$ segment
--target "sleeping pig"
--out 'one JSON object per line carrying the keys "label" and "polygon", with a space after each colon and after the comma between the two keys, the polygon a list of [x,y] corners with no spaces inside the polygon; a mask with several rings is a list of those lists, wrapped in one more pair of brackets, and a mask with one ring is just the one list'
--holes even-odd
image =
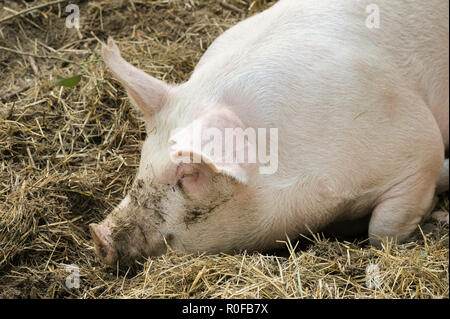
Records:
{"label": "sleeping pig", "polygon": [[278,240],[327,229],[342,235],[367,231],[372,244],[378,245],[385,238],[404,242],[430,210],[437,185],[440,191],[448,190],[448,159],[444,161],[444,154],[449,145],[449,2],[444,0],[412,1],[366,0],[335,1],[331,0],[280,0],[269,9],[244,20],[218,37],[202,57],[188,81],[178,85],[168,84],[137,69],[122,58],[118,47],[111,38],[102,47],[103,59],[115,78],[123,84],[131,101],[141,112],[147,132],[136,177],[128,194],[103,222],[89,225],[98,257],[107,264],[128,264],[137,258],[164,254],[168,247],[187,252],[222,252],[266,250],[276,247]]}

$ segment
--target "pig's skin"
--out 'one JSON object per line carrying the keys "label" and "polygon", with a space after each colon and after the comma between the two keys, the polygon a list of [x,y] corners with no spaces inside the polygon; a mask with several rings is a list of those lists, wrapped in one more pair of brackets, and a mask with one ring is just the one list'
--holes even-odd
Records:
{"label": "pig's skin", "polygon": [[[225,252],[242,249],[267,249],[275,246],[276,240],[322,229],[331,225],[355,225],[358,220],[369,220],[369,235],[372,243],[377,244],[381,236],[404,240],[429,211],[449,139],[448,40],[448,0],[418,1],[381,1],[282,0],[271,8],[240,23],[219,37],[203,56],[189,80],[179,86],[169,86],[139,71],[124,61],[112,40],[103,47],[104,60],[113,73],[125,86],[133,103],[141,109],[149,134],[143,146],[141,162],[136,178],[143,185],[134,190],[145,196],[161,192],[162,185],[170,189],[183,179],[189,186],[189,202],[176,190],[165,193],[163,201],[158,203],[164,216],[164,222],[157,222],[151,210],[142,207],[128,195],[123,202],[103,223],[117,225],[131,213],[142,218],[150,226],[130,236],[128,245],[134,253],[125,253],[129,257],[160,254],[162,240],[169,237],[171,248],[187,251]],[[278,127],[279,142],[278,171],[272,175],[260,175],[255,165],[234,167],[194,166],[195,178],[186,176],[171,160],[169,142],[173,129],[186,127],[197,118],[206,126],[213,122],[221,128],[227,125],[259,128]],[[186,221],[186,206],[207,207],[222,189],[232,197],[205,218],[188,225]],[[97,247],[103,245],[114,257],[117,250],[126,250],[127,245],[110,245],[109,231],[101,231],[99,225],[92,225]],[[365,26],[368,4],[379,5],[381,21],[380,29],[370,29]],[[215,122],[207,120],[206,115],[218,118]],[[216,184],[211,182],[216,175],[221,175]],[[148,229],[156,229],[157,236]]]}

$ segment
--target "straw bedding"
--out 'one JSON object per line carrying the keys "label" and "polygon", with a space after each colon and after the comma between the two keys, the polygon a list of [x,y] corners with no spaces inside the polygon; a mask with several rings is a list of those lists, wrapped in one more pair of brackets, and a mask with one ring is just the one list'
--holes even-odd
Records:
{"label": "straw bedding", "polygon": [[[365,238],[341,239],[317,234],[295,240],[286,240],[285,249],[264,254],[243,252],[235,255],[188,255],[172,251],[158,258],[152,258],[129,269],[115,270],[100,264],[96,258],[87,225],[102,220],[130,189],[138,163],[142,142],[145,138],[145,128],[130,104],[123,89],[106,69],[99,54],[99,41],[110,35],[116,40],[125,59],[149,73],[168,82],[180,83],[186,80],[204,51],[217,36],[240,20],[270,6],[274,1],[230,0],[225,3],[211,0],[167,1],[78,1],[81,27],[79,31],[65,27],[65,2],[47,5],[20,15],[15,14],[22,10],[55,1],[16,2],[5,0],[0,15],[0,186],[0,298],[448,298],[448,225],[433,221],[424,224],[409,243],[401,245],[385,244],[381,250],[371,247]],[[70,77],[80,74],[82,79],[75,87],[55,86],[57,76]],[[66,265],[76,265],[80,275],[78,289],[66,283],[69,273]],[[448,211],[448,199],[444,196],[437,202],[437,208]]]}

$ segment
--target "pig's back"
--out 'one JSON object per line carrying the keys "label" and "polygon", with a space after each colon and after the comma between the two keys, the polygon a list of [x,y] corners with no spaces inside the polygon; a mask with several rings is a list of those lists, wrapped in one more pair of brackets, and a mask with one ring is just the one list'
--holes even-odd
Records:
{"label": "pig's back", "polygon": [[[212,44],[200,61],[192,77],[193,81],[204,82],[202,88],[213,90],[215,95],[225,95],[226,102],[254,99],[263,89],[280,91],[280,87],[301,81],[307,81],[311,76],[327,78],[328,59],[339,58],[340,53],[348,50],[346,59],[361,59],[375,55],[391,65],[403,77],[402,82],[419,93],[432,111],[434,116],[440,120],[441,131],[447,130],[446,143],[448,147],[448,76],[449,72],[448,53],[448,1],[442,0],[418,1],[393,1],[383,0],[377,2],[380,16],[380,28],[370,28],[366,25],[368,16],[373,12],[365,11],[374,1],[366,0],[337,1],[331,0],[281,0],[268,10],[243,21],[227,31]],[[274,118],[273,106],[268,107],[259,118],[264,122]],[[253,82],[255,86],[249,87]]]}
{"label": "pig's back", "polygon": [[380,29],[371,30],[368,32],[374,44],[385,49],[390,53],[390,57],[411,89],[416,90],[430,109],[437,121],[447,149],[449,145],[449,21],[449,0],[431,0],[429,1],[384,1],[381,7],[381,22]]}
{"label": "pig's back", "polygon": [[[432,16],[432,12],[447,11],[448,3],[436,0],[424,3],[417,1],[406,2],[379,1],[381,24],[379,29],[369,29],[366,25],[368,1],[337,1],[283,0],[270,9],[230,29],[211,46],[192,76],[190,81],[193,88],[233,109],[248,127],[275,127],[279,129],[279,169],[276,175],[280,185],[295,184],[299,179],[323,175],[345,182],[352,175],[353,189],[366,190],[407,170],[407,163],[402,164],[405,158],[415,158],[418,149],[433,151],[439,148],[432,117],[419,100],[437,100],[433,107],[440,109],[445,98],[438,86],[448,86],[448,62],[443,61],[443,56],[448,55],[448,44],[441,38],[445,32],[445,13]],[[403,19],[404,15],[423,19],[422,26],[414,26],[414,20]],[[426,81],[423,73],[417,70],[418,66],[428,70]],[[417,33],[428,41],[424,50],[424,42],[417,40]],[[436,28],[436,37],[430,34]],[[436,86],[423,86],[433,82]],[[422,9],[428,12],[422,17]],[[437,145],[434,149],[427,145]],[[429,132],[421,135],[417,132]]]}

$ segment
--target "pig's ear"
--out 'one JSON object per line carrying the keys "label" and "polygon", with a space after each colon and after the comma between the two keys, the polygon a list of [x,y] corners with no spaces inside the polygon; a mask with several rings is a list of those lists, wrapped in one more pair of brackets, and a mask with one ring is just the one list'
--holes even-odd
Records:
{"label": "pig's ear", "polygon": [[[210,169],[214,172],[223,174],[232,177],[241,183],[247,183],[248,178],[247,175],[248,164],[245,160],[245,155],[247,152],[249,144],[245,141],[244,145],[235,145],[238,143],[233,143],[234,137],[228,138],[238,131],[235,130],[243,127],[242,123],[236,115],[232,112],[223,108],[219,108],[209,112],[193,122],[185,128],[177,129],[169,139],[171,161],[177,164],[182,163],[202,163],[205,169]],[[237,159],[244,159],[240,161]]]}
{"label": "pig's ear", "polygon": [[102,43],[102,56],[107,66],[117,79],[124,85],[133,104],[139,108],[145,116],[150,116],[159,110],[163,105],[168,94],[169,86],[165,83],[155,78],[136,68],[122,58],[119,49],[110,36],[106,45]]}

